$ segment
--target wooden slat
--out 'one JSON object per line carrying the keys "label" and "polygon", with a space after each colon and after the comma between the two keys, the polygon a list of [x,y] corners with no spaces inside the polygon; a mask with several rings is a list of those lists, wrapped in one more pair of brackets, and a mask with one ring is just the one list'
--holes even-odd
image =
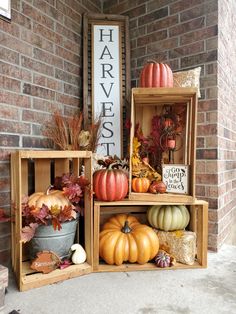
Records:
{"label": "wooden slat", "polygon": [[204,204],[203,206],[198,206],[197,211],[197,258],[199,262],[203,267],[207,267],[207,256],[208,236],[208,204]]}
{"label": "wooden slat", "polygon": [[46,191],[50,184],[52,184],[51,179],[51,167],[50,160],[46,159],[35,159],[34,165],[35,171],[35,192],[42,192]]}
{"label": "wooden slat", "polygon": [[70,172],[70,167],[69,160],[68,158],[64,158],[62,159],[56,159],[55,162],[54,166],[55,172],[55,178],[56,176],[60,176],[62,175]]}

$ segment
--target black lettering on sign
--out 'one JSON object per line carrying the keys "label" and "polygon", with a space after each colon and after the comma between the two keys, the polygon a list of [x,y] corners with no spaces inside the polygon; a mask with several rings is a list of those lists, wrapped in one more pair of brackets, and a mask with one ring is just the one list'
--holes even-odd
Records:
{"label": "black lettering on sign", "polygon": [[113,67],[111,64],[105,63],[107,64],[103,63],[105,64],[101,64],[102,68],[102,77],[100,78],[107,78],[105,75],[105,73],[109,74],[110,77],[113,78],[115,77],[109,72],[112,71]]}
{"label": "black lettering on sign", "polygon": [[[105,117],[114,117],[114,113],[110,114],[106,113],[108,112],[112,112],[112,110],[113,102],[101,102],[102,106],[102,115],[100,116]],[[108,104],[112,105],[108,107],[109,106],[105,106]]]}
{"label": "black lettering on sign", "polygon": [[104,83],[100,83],[101,86],[107,98],[110,96],[111,91],[114,84],[113,82],[111,83],[110,84],[110,88],[108,92],[106,90],[104,86]]}
{"label": "black lettering on sign", "polygon": [[[102,58],[107,55],[108,56],[110,56],[110,59],[114,59],[113,58],[107,46],[105,46],[101,55],[100,59],[104,59]],[[106,52],[107,50],[107,54]]]}
{"label": "black lettering on sign", "polygon": [[107,34],[105,34],[103,33],[104,29],[100,29],[100,42],[103,42],[103,38],[107,36],[109,37],[109,42],[113,42],[112,37],[113,33],[113,29],[109,29],[109,33]]}
{"label": "black lettering on sign", "polygon": [[106,157],[107,156],[111,155],[110,154],[110,150],[109,149],[110,145],[116,146],[115,145],[115,143],[113,142],[109,143],[101,143],[102,146],[106,146],[105,147],[107,151]]}
{"label": "black lettering on sign", "polygon": [[102,137],[105,138],[111,138],[113,136],[114,132],[108,127],[106,126],[109,125],[110,125],[112,128],[113,124],[112,122],[105,122],[102,124],[103,128],[103,129],[107,130],[110,134],[106,136],[107,135],[103,135],[105,134],[102,132]]}

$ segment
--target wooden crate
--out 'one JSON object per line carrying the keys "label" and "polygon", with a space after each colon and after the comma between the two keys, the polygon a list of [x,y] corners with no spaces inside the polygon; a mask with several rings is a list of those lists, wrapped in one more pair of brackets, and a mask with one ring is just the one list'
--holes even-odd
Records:
{"label": "wooden crate", "polygon": [[23,195],[29,195],[34,192],[45,191],[56,176],[60,176],[64,173],[72,172],[79,177],[82,163],[84,166],[84,174],[92,184],[92,156],[91,152],[75,151],[25,151],[12,152],[11,159],[11,186],[12,214],[14,218],[12,224],[12,265],[18,284],[20,291],[24,291],[29,289],[38,287],[92,272],[93,268],[93,229],[92,206],[92,199],[90,191],[85,191],[84,222],[84,244],[87,255],[87,261],[80,265],[73,265],[63,270],[58,269],[48,274],[36,273],[30,268],[30,262],[27,253],[27,243],[23,244],[20,239],[20,235],[22,226],[22,214],[21,201]]}
{"label": "wooden crate", "polygon": [[166,194],[136,193],[131,190],[132,170],[131,157],[130,160],[130,173],[129,200],[141,200],[167,202],[193,202],[195,199],[195,177],[196,155],[196,129],[197,107],[197,89],[193,88],[132,88],[131,113],[130,149],[130,155],[132,155],[133,149],[133,139],[135,131],[135,126],[138,121],[145,136],[150,135],[152,117],[156,115],[160,115],[164,105],[176,106],[181,104],[186,107],[185,122],[185,128],[182,136],[181,149],[174,153],[175,159],[174,164],[178,164],[187,165],[189,169],[188,184],[188,194],[164,193]]}
{"label": "wooden crate", "polygon": [[[99,258],[99,236],[101,225],[112,216],[119,213],[129,213],[134,215],[138,218],[140,222],[148,224],[146,217],[146,212],[149,206],[164,204],[159,202],[145,201],[139,201],[123,200],[125,201],[113,202],[101,202],[95,201],[94,206],[94,259],[93,257],[94,265],[94,271],[97,272],[112,271],[110,272],[121,271],[153,270],[163,270],[160,268],[156,267],[154,263],[150,262],[143,265],[127,263],[125,263],[119,266],[115,265],[109,265]],[[164,269],[176,269],[199,268],[203,268],[207,267],[207,254],[208,232],[208,202],[197,200],[193,203],[185,204],[189,209],[191,218],[189,223],[188,230],[196,232],[197,240],[197,251],[196,260],[193,265],[187,265],[178,263],[174,266]],[[177,204],[176,202],[168,204]]]}

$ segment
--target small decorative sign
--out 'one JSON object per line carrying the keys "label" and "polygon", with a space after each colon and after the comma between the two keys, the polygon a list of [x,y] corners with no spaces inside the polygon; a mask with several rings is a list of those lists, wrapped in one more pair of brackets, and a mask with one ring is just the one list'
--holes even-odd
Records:
{"label": "small decorative sign", "polygon": [[185,165],[178,165],[170,164],[168,165],[163,165],[162,168],[162,181],[166,184],[167,190],[166,188],[166,192],[176,193],[183,194],[188,194],[189,192],[188,181],[188,177],[189,167]]}
{"label": "small decorative sign", "polygon": [[8,20],[8,22],[11,18],[11,0],[1,0],[0,3],[0,17],[1,17]]}
{"label": "small decorative sign", "polygon": [[58,257],[54,252],[50,251],[43,251],[37,253],[37,256],[33,261],[31,265],[31,269],[33,269],[39,272],[43,272],[45,274],[49,273],[58,268],[61,262],[60,257]]}
{"label": "small decorative sign", "polygon": [[122,152],[122,125],[121,82],[121,50],[120,25],[107,24],[93,25],[92,32],[92,103],[93,119],[95,120],[100,116],[102,120],[101,135],[98,144],[97,153],[101,154],[105,156],[110,155],[116,155],[121,158]]}

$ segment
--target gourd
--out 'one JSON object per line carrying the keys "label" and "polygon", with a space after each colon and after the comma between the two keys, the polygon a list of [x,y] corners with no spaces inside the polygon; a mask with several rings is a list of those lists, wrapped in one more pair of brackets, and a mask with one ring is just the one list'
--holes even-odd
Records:
{"label": "gourd", "polygon": [[132,181],[132,189],[134,192],[143,193],[147,192],[150,186],[150,180],[147,178],[144,177],[140,178],[133,178]]}
{"label": "gourd", "polygon": [[81,264],[85,262],[87,257],[86,254],[85,250],[84,249],[80,244],[76,243],[71,246],[71,250],[74,251],[75,251],[72,256],[72,262],[75,264]]}
{"label": "gourd", "polygon": [[46,193],[42,192],[36,192],[29,196],[28,203],[29,207],[33,206],[38,209],[45,205],[50,209],[50,208],[55,206],[63,208],[66,206],[72,205],[71,204],[67,197],[65,197],[62,191],[58,190],[50,190],[51,187],[49,187],[46,191]]}
{"label": "gourd", "polygon": [[157,235],[152,228],[144,224],[140,224],[136,217],[131,215],[123,214],[119,214],[112,217],[104,224],[100,233],[99,240],[99,253],[101,258],[105,260],[105,262],[111,265],[115,264],[120,265],[124,262],[126,262],[144,264],[155,257],[158,251],[159,247],[159,241]]}
{"label": "gourd", "polygon": [[140,75],[140,87],[173,87],[173,75],[172,71],[168,65],[162,63],[158,63],[154,61],[149,61],[143,68]]}
{"label": "gourd", "polygon": [[128,179],[126,173],[121,169],[115,169],[110,168],[106,169],[101,169],[95,172],[93,178],[93,180],[94,192],[97,199],[103,201],[117,201],[121,200],[125,198],[128,192]]}
{"label": "gourd", "polygon": [[169,254],[168,254],[163,250],[159,250],[159,251],[154,260],[155,260],[155,265],[156,263],[157,267],[159,267],[163,268],[171,266],[171,258]]}
{"label": "gourd", "polygon": [[190,220],[190,215],[188,209],[183,205],[154,205],[149,208],[147,212],[147,217],[148,221],[152,227],[162,230],[167,231],[171,231],[175,230],[184,229],[188,224]]}

